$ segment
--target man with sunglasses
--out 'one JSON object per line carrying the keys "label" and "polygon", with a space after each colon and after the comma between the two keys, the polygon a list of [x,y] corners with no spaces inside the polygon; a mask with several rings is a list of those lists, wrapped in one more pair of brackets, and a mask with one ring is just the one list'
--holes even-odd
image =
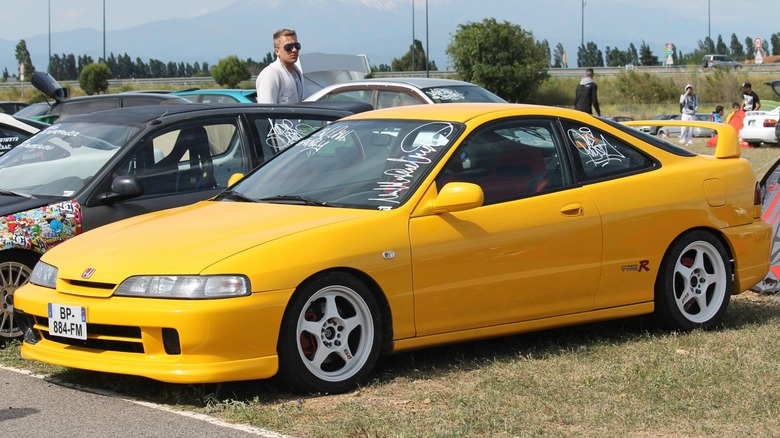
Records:
{"label": "man with sunglasses", "polygon": [[275,54],[277,59],[262,70],[256,79],[257,103],[296,103],[303,101],[303,75],[297,64],[301,46],[297,39],[296,31],[289,29],[279,29],[273,36]]}

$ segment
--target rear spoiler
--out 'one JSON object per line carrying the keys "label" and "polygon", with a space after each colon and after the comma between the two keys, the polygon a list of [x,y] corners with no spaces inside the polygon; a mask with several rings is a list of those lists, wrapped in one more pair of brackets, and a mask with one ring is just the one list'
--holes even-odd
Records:
{"label": "rear spoiler", "polygon": [[739,143],[738,134],[735,128],[731,124],[715,122],[692,120],[694,121],[671,120],[652,120],[636,121],[629,121],[621,122],[622,124],[633,127],[646,126],[682,126],[699,127],[713,129],[717,134],[717,142],[714,156],[717,158],[736,158],[740,157],[741,151],[741,147]]}

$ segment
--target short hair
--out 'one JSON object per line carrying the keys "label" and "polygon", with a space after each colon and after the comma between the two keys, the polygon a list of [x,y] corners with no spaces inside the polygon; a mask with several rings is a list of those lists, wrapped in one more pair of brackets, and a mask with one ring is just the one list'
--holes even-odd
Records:
{"label": "short hair", "polygon": [[276,31],[273,35],[273,43],[275,48],[279,48],[278,44],[282,37],[289,36],[297,37],[296,31],[291,29],[288,29],[284,28],[286,29],[281,29]]}
{"label": "short hair", "polygon": [[724,107],[721,105],[717,105],[715,109],[715,112],[718,113],[724,110]]}
{"label": "short hair", "polygon": [[586,68],[585,73],[586,76],[588,76],[592,77],[594,75],[594,71],[593,68]]}
{"label": "short hair", "polygon": [[737,102],[733,102],[732,104],[732,108],[741,108],[741,104]]}

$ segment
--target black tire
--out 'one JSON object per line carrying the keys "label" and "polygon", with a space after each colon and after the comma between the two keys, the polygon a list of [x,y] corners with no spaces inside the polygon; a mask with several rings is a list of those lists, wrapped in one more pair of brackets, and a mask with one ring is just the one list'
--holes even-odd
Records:
{"label": "black tire", "polygon": [[38,258],[31,254],[13,250],[0,252],[0,341],[5,341],[13,339],[21,339],[23,333],[15,320],[13,300],[13,296],[17,288],[24,284],[28,281],[33,268]]}
{"label": "black tire", "polygon": [[282,321],[278,345],[279,365],[278,377],[283,384],[296,391],[329,393],[339,393],[347,391],[366,378],[372,370],[378,358],[383,335],[381,317],[376,300],[369,288],[353,276],[343,273],[334,272],[322,275],[303,285],[293,296]]}
{"label": "black tire", "polygon": [[711,234],[703,231],[693,231],[679,238],[672,244],[664,258],[655,286],[655,307],[654,318],[663,327],[676,330],[711,329],[718,326],[728,306],[733,286],[731,266],[727,252],[723,244]]}

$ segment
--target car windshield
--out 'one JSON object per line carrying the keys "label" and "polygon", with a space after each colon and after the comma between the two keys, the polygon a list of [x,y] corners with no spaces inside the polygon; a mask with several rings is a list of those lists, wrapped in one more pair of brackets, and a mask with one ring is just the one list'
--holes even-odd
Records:
{"label": "car windshield", "polygon": [[445,86],[424,88],[423,91],[436,103],[451,103],[474,102],[487,102],[506,103],[506,101],[481,87],[470,85],[457,85],[453,86]]}
{"label": "car windshield", "polygon": [[78,122],[62,122],[53,125],[33,136],[4,155],[0,159],[0,189],[5,193],[15,193],[39,196],[72,197],[94,177],[98,172],[141,128],[137,126]]}
{"label": "car windshield", "polygon": [[229,200],[290,203],[387,210],[403,204],[414,189],[430,171],[463,129],[462,125],[448,122],[397,120],[357,120],[337,122],[303,139],[268,162],[229,191],[222,194],[218,199]]}

